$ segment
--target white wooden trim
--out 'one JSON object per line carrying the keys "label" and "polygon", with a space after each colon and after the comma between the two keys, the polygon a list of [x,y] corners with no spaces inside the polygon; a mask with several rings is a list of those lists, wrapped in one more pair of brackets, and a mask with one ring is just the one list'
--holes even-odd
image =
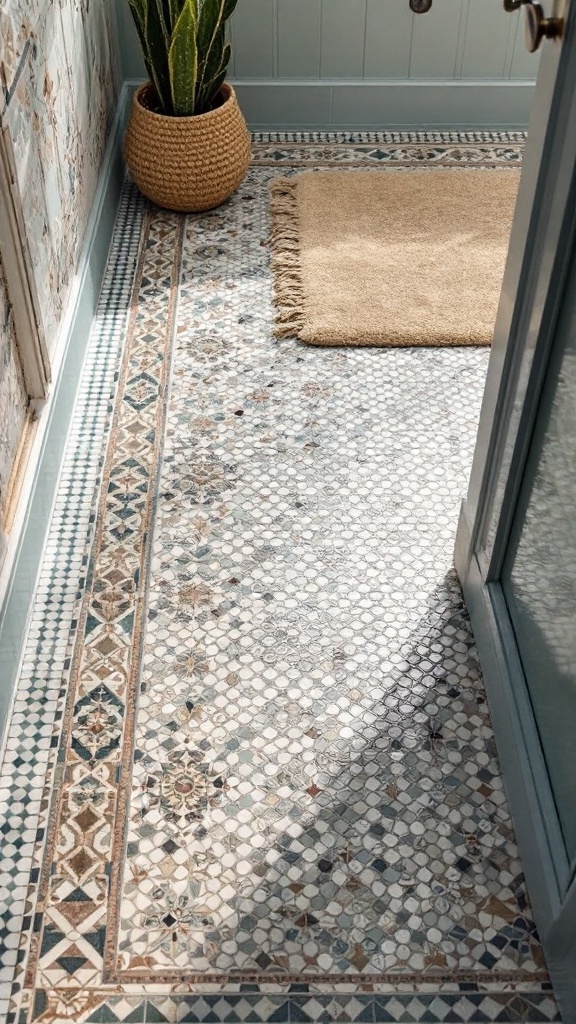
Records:
{"label": "white wooden trim", "polygon": [[5,125],[0,132],[0,251],[13,318],[17,343],[27,392],[31,399],[42,399],[46,398],[50,377],[50,364],[41,322],[38,299],[28,251],[17,185],[12,146],[8,129]]}

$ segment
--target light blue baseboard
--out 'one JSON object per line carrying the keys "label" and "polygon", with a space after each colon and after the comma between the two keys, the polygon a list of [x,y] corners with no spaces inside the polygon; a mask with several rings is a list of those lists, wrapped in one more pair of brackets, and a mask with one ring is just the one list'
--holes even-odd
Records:
{"label": "light blue baseboard", "polygon": [[[535,81],[387,81],[251,80],[231,78],[241,107],[250,128],[255,131],[343,130],[427,130],[527,130],[535,87]],[[143,79],[130,79],[124,84],[133,92]]]}
{"label": "light blue baseboard", "polygon": [[125,174],[122,149],[125,125],[129,111],[132,88],[125,82],[120,94],[85,235],[78,271],[79,285],[67,335],[64,341],[60,371],[52,386],[52,397],[43,414],[47,417],[40,453],[33,468],[34,476],[24,521],[20,532],[0,614],[0,737],[3,736],[13,697],[36,583],[56,492],[65,445],[75,405],[76,397],[98,301]]}
{"label": "light blue baseboard", "polygon": [[432,80],[392,81],[260,80],[232,79],[243,112],[251,129],[259,131],[293,130],[422,129],[454,130],[527,129],[535,86],[534,81],[444,81]]}

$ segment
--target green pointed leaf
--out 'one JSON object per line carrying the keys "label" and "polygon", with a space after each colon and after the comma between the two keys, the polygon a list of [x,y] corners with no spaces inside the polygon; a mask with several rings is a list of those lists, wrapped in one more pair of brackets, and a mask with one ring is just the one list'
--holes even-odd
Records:
{"label": "green pointed leaf", "polygon": [[129,5],[142,49],[145,62],[148,63],[149,58],[148,51],[148,45],[145,32],[146,20],[146,10],[144,0],[128,0]]}
{"label": "green pointed leaf", "polygon": [[215,35],[220,25],[223,11],[222,9],[224,0],[200,0],[197,36],[199,53],[205,61],[209,51]]}
{"label": "green pointed leaf", "polygon": [[238,0],[225,0],[223,16],[223,20],[226,22],[231,16],[236,8]]}
{"label": "green pointed leaf", "polygon": [[199,18],[198,39],[199,50],[205,64],[210,60],[212,48],[218,45],[218,40],[223,37],[227,15],[225,13],[228,6],[237,0],[202,0],[201,18]]}
{"label": "green pointed leaf", "polygon": [[218,72],[220,68],[225,41],[225,22],[223,16],[226,0],[204,0],[204,16],[208,18],[206,11],[210,11],[210,21],[201,29],[199,24],[198,37],[198,46],[201,63],[198,76],[199,82],[199,92],[205,93],[207,85]]}
{"label": "green pointed leaf", "polygon": [[226,77],[227,70],[231,54],[231,46],[227,43],[223,48],[219,65],[205,82],[199,97],[197,105],[199,113],[211,109],[213,103]]}
{"label": "green pointed leaf", "polygon": [[166,47],[168,46],[171,34],[171,29],[170,12],[167,4],[167,0],[155,0],[157,11],[158,22],[161,28]]}
{"label": "green pointed leaf", "polygon": [[202,112],[207,111],[213,108],[215,100],[226,78],[227,69],[225,68],[210,82],[205,94],[206,98],[202,107]]}
{"label": "green pointed leaf", "polygon": [[222,12],[222,22],[228,22],[229,17],[232,17],[235,11],[238,0],[224,0],[224,8]]}
{"label": "green pointed leaf", "polygon": [[145,0],[128,0],[128,4],[130,8],[136,24],[143,27],[146,15],[146,5]]}
{"label": "green pointed leaf", "polygon": [[165,20],[164,0],[144,0],[144,5],[146,8],[146,31],[149,48],[158,48],[161,46],[166,50],[169,42],[169,36],[168,27]]}
{"label": "green pointed leaf", "polygon": [[160,108],[164,113],[177,115],[190,114],[196,109],[209,108],[223,81],[223,76],[230,57],[230,50],[225,41],[225,24],[236,8],[237,0],[128,0],[137,29],[147,70],[159,96]]}
{"label": "green pointed leaf", "polygon": [[220,68],[225,41],[225,32],[224,27],[221,27],[210,47],[207,51],[203,51],[199,43],[199,57],[201,61],[198,78],[200,87],[203,88],[205,84]]}
{"label": "green pointed leaf", "polygon": [[170,79],[168,63],[168,40],[165,34],[159,7],[160,0],[143,0],[146,7],[146,21],[145,28],[150,64],[152,71],[152,79],[159,97],[162,110],[168,114],[172,113],[172,107],[170,91]]}
{"label": "green pointed leaf", "polygon": [[225,43],[222,53],[220,64],[219,73],[226,72],[230,60],[231,54],[231,47],[230,43]]}
{"label": "green pointed leaf", "polygon": [[184,0],[165,0],[165,3],[169,10],[170,34],[172,35],[175,27],[184,5]]}
{"label": "green pointed leaf", "polygon": [[238,0],[201,0],[202,5],[199,14],[198,39],[198,48],[201,65],[199,71],[199,92],[205,97],[208,90],[213,97],[214,93],[209,84],[220,72],[225,41],[225,32],[226,22],[235,9]]}
{"label": "green pointed leaf", "polygon": [[170,113],[171,109],[167,54],[167,41],[156,0],[129,0],[129,4],[136,26],[142,48],[145,63],[149,76],[155,87],[163,110]]}
{"label": "green pointed leaf", "polygon": [[197,17],[197,8],[195,0],[185,0],[184,4],[173,33],[168,58],[173,111],[176,116],[191,116],[195,111],[195,98],[198,57],[196,39]]}

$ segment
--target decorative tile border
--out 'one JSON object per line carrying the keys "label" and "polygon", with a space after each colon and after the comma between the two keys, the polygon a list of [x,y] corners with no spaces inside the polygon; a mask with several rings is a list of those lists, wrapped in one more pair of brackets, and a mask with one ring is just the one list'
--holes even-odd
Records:
{"label": "decorative tile border", "polygon": [[292,148],[303,144],[307,145],[320,144],[329,146],[352,145],[371,145],[422,144],[429,145],[438,144],[449,145],[455,143],[459,145],[475,144],[495,146],[499,147],[506,144],[525,145],[527,135],[525,131],[433,131],[355,131],[267,132],[252,132],[252,138],[255,145],[282,144]]}
{"label": "decorative tile border", "polygon": [[58,752],[79,603],[84,591],[94,530],[95,508],[103,467],[103,457],[117,385],[118,363],[124,342],[144,216],[144,203],[134,187],[127,184],[120,205],[99,307],[78,395],[77,410],[71,430],[36,595],[17,693],[6,740],[0,784],[0,817],[2,881],[0,888],[0,1018],[6,1016],[14,969],[25,959],[36,898],[39,870],[43,854],[55,762]]}
{"label": "decorative tile border", "polygon": [[253,133],[253,166],[290,165],[294,166],[321,167],[339,166],[358,167],[398,166],[416,167],[440,165],[444,167],[493,167],[503,165],[520,164],[526,136],[521,132],[496,133],[492,132],[457,133],[453,132],[383,132],[331,133],[315,132],[292,135],[285,133]]}
{"label": "decorative tile border", "polygon": [[75,1012],[85,1013],[95,998],[88,993],[102,969],[102,944],[106,926],[110,847],[116,826],[117,772],[123,747],[131,751],[130,718],[125,711],[128,701],[133,702],[138,669],[139,631],[138,610],[145,597],[142,581],[147,560],[159,454],[163,435],[163,417],[179,268],[182,219],[162,212],[149,213],[134,291],[135,296],[104,473],[86,596],[78,624],[78,638],[71,668],[70,689],[63,727],[64,744],[56,771],[55,788],[57,795],[38,885],[40,894],[35,913],[35,929],[28,960],[25,986],[35,983],[54,992],[72,978],[87,994],[76,1002]]}
{"label": "decorative tile border", "polygon": [[397,993],[390,997],[365,995],[303,995],[295,991],[289,995],[255,994],[247,991],[231,995],[211,995],[192,997],[160,997],[143,1000],[137,997],[119,996],[108,999],[105,1012],[101,1009],[87,1019],[94,1024],[102,1024],[106,1021],[123,1021],[135,1024],[152,1024],[156,1022],[178,1022],[182,1024],[303,1024],[310,1022],[321,1024],[438,1024],[495,1024],[500,1021],[509,1024],[542,1024],[561,1020],[554,1001],[549,993],[496,994],[489,996],[474,992],[426,995]]}
{"label": "decorative tile border", "polygon": [[[105,910],[100,893],[107,884],[96,864],[87,862],[109,842],[111,805],[105,806],[118,759],[122,720],[119,701],[128,681],[129,660],[139,653],[130,643],[129,607],[123,607],[129,592],[123,589],[123,579],[134,578],[124,548],[133,535],[132,518],[152,513],[148,483],[160,441],[160,430],[147,438],[148,452],[145,456],[140,442],[142,418],[158,424],[164,415],[163,384],[158,388],[157,338],[161,336],[167,345],[173,308],[168,295],[174,289],[178,254],[178,219],[165,214],[151,220],[141,264],[141,320],[135,317],[121,385],[124,402],[118,405],[113,437],[126,445],[127,460],[115,476],[112,464],[107,500],[109,541],[101,545],[99,559],[119,556],[124,575],[100,586],[102,563],[92,562],[89,583],[93,586],[92,613],[86,620],[88,660],[82,661],[79,647],[73,664],[80,686],[67,770],[61,764],[58,776],[72,781],[67,810],[59,840],[62,871],[51,880],[52,902],[47,902],[48,886],[41,883],[42,901],[36,911],[47,910],[49,939],[43,948],[33,940],[40,957],[40,981],[50,989],[38,989],[31,1019],[28,1011],[30,992],[26,993],[17,1023],[32,1019],[56,1022],[67,1020],[332,1020],[485,1020],[489,1019],[546,1021],[560,1019],[545,984],[510,981],[507,992],[470,992],[463,996],[456,992],[400,993],[400,978],[393,994],[302,994],[302,985],[288,998],[280,992],[255,993],[253,984],[214,994],[215,983],[203,996],[165,994],[151,997],[151,984],[138,985],[150,994],[144,1001],[128,983],[125,994],[113,996],[99,984]],[[95,909],[89,932],[79,927],[79,940],[70,933],[70,925],[89,921],[88,902]],[[143,597],[141,576],[128,588],[138,601]],[[65,922],[67,948],[57,949],[59,927]],[[120,651],[117,675],[110,677],[110,656]],[[298,165],[298,153],[291,149],[285,163]],[[144,549],[140,547],[139,566],[146,567]],[[143,362],[130,362],[138,349]],[[490,975],[486,975],[481,988],[490,988]],[[105,685],[112,699],[102,700]],[[106,663],[105,677],[97,672]],[[83,858],[70,865],[83,849]],[[87,796],[83,806],[75,798]],[[71,721],[72,703],[65,719]],[[154,420],[154,408],[161,419]]]}

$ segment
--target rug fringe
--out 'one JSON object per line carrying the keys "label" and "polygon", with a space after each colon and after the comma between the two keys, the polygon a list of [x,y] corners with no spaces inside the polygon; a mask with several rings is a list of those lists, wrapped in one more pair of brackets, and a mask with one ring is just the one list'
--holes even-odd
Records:
{"label": "rug fringe", "polygon": [[297,179],[278,178],[272,182],[270,188],[271,198],[270,202],[271,224],[270,239],[272,252],[271,263],[274,279],[275,326],[274,335],[279,338],[298,337],[305,326],[304,301],[298,219],[297,194]]}

